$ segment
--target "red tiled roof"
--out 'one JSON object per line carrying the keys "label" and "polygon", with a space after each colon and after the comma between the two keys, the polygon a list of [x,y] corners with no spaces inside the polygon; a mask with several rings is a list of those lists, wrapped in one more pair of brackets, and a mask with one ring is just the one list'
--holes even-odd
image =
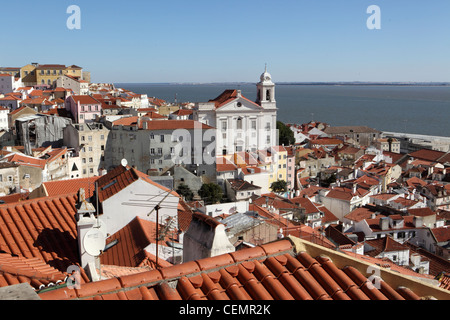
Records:
{"label": "red tiled roof", "polygon": [[330,138],[321,138],[319,139],[315,139],[310,141],[311,144],[314,145],[318,144],[319,145],[338,145],[343,144],[342,140]]}
{"label": "red tiled roof", "polygon": [[181,116],[185,115],[189,115],[193,113],[193,110],[187,109],[180,109],[172,113],[174,115]]}
{"label": "red tiled roof", "polygon": [[72,95],[71,98],[77,103],[79,102],[81,105],[86,104],[94,105],[95,104],[101,104],[100,102],[91,96],[87,95]]}
{"label": "red tiled roof", "polygon": [[450,290],[450,274],[444,274],[440,277],[439,282],[439,286],[444,289]]}
{"label": "red tiled roof", "polygon": [[11,194],[4,196],[0,197],[0,200],[4,201],[6,203],[11,203],[27,200],[29,195],[29,192],[25,192],[27,193],[19,193]]}
{"label": "red tiled roof", "polygon": [[409,209],[408,212],[410,215],[417,216],[430,216],[435,215],[437,214],[428,207],[426,207],[424,208]]}
{"label": "red tiled roof", "polygon": [[0,287],[4,287],[14,285],[21,283],[28,283],[35,289],[42,289],[42,288],[52,284],[57,284],[64,281],[67,275],[67,274],[57,270],[44,262],[44,261],[38,258],[32,258],[34,257],[27,258],[19,256],[12,256],[9,254],[0,253]]}
{"label": "red tiled roof", "polygon": [[77,193],[81,187],[86,191],[86,198],[90,198],[93,194],[95,189],[95,182],[101,177],[87,177],[89,178],[84,178],[64,180],[45,182],[42,183],[49,197],[50,196],[55,196],[69,194]]}
{"label": "red tiled roof", "polygon": [[37,167],[43,169],[45,168],[47,161],[42,159],[32,157],[21,154],[16,153],[6,157],[5,158],[8,162],[15,163],[21,165],[33,167]]}
{"label": "red tiled roof", "polygon": [[297,204],[301,207],[305,209],[305,213],[308,214],[316,213],[320,211],[318,209],[309,198],[299,197],[295,197],[290,199],[288,199],[292,202]]}
{"label": "red tiled roof", "polygon": [[[214,99],[208,101],[210,102],[214,102],[215,106],[216,109],[221,107],[226,104],[229,103],[234,100],[237,99],[237,90],[229,89],[230,90],[225,90],[224,92]],[[260,108],[261,108],[261,106],[241,95],[241,98]]]}
{"label": "red tiled roof", "polygon": [[[370,280],[357,267],[349,266],[338,267],[330,258],[319,254],[313,255],[306,251],[297,252],[294,244],[289,240],[286,239],[213,257],[192,261],[169,267],[81,285],[81,289],[60,289],[46,292],[39,295],[42,300],[99,299],[128,300],[217,300],[221,299],[240,300],[394,300],[417,300],[428,293],[423,290],[438,292],[441,297],[447,297],[446,291],[414,282],[422,288],[421,294],[416,287],[413,291],[404,287],[391,286],[390,283],[397,283],[392,278],[387,282],[381,279],[379,288],[369,285]],[[340,254],[340,258],[352,261],[346,254]],[[398,280],[403,276],[390,273]]]}
{"label": "red tiled roof", "polygon": [[218,157],[216,161],[216,171],[218,172],[233,171],[237,170],[237,166],[224,157]]}
{"label": "red tiled roof", "polygon": [[[118,244],[101,255],[101,264],[130,267],[154,266],[156,259],[154,255],[144,249],[152,243],[156,243],[156,223],[151,221],[144,220],[137,217],[127,225],[110,237],[108,239],[108,243],[118,239]],[[167,267],[173,265],[163,259],[158,258],[158,267]],[[171,239],[166,235],[165,239],[159,241],[159,245],[165,245],[164,241],[168,241]]]}
{"label": "red tiled roof", "polygon": [[450,228],[449,226],[445,226],[443,227],[435,228],[431,229],[431,230],[437,241],[438,242],[446,242],[450,241]]}
{"label": "red tiled roof", "polygon": [[435,150],[427,149],[421,149],[408,154],[412,157],[423,160],[426,160],[434,162],[440,162],[444,160],[449,161],[450,154],[447,158],[445,152]]}
{"label": "red tiled roof", "polygon": [[379,239],[367,240],[364,242],[375,249],[366,252],[367,255],[374,257],[376,257],[383,252],[404,251],[409,249],[408,247],[394,240],[389,236],[384,237]]}
{"label": "red tiled roof", "polygon": [[36,258],[43,261],[46,264],[64,273],[70,265],[79,265],[79,259],[77,233],[76,220],[75,222],[77,194],[54,197],[49,197],[8,204],[0,205],[0,251],[12,255],[16,255],[25,258]]}
{"label": "red tiled roof", "polygon": [[[353,221],[358,222],[366,219],[370,219],[372,216],[376,211],[376,209],[366,206],[362,207],[360,207],[356,208],[345,216],[345,218]],[[380,217],[384,217],[384,215],[379,215]]]}
{"label": "red tiled roof", "polygon": [[333,189],[326,195],[326,197],[349,201],[352,199],[353,199],[354,195],[352,192],[347,192],[339,190]]}

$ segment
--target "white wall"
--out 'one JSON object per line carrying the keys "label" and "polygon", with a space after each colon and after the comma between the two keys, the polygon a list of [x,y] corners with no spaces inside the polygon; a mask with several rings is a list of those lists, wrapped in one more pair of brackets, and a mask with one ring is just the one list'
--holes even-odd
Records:
{"label": "white wall", "polygon": [[[113,234],[121,229],[125,226],[137,216],[145,220],[156,222],[156,213],[153,209],[167,194],[167,192],[149,183],[139,179],[106,200],[102,202],[103,208],[103,214],[100,218],[105,222],[108,233]],[[166,217],[172,217],[177,218],[177,209],[179,198],[171,194],[160,204],[159,217],[159,222],[164,224]],[[149,217],[148,214],[153,210],[153,212]],[[150,201],[144,201],[148,199]]]}
{"label": "white wall", "polygon": [[229,214],[237,212],[241,212],[244,213],[248,211],[249,207],[249,202],[247,201],[237,201],[239,202],[222,203],[220,204],[208,205],[201,209],[205,214],[214,217],[218,216],[222,214]]}

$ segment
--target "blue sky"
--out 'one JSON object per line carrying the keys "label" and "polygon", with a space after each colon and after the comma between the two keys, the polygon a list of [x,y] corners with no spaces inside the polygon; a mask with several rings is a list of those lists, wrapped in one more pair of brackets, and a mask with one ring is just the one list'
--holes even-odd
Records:
{"label": "blue sky", "polygon": [[[450,0],[421,1],[387,0],[294,0],[267,1],[263,0],[218,1],[214,0],[157,1],[131,0],[125,1],[45,0],[41,1],[21,0],[2,3],[2,15],[1,42],[7,44],[0,51],[0,66],[22,66],[31,62],[47,63],[76,64],[92,72],[92,81],[113,82],[200,82],[257,81],[266,62],[275,82],[290,81],[450,81]],[[81,10],[81,30],[69,30],[65,24],[69,16],[66,11],[70,5],[78,5]],[[366,11],[369,5],[378,5],[381,10],[381,30],[369,30],[365,24],[370,15]]]}

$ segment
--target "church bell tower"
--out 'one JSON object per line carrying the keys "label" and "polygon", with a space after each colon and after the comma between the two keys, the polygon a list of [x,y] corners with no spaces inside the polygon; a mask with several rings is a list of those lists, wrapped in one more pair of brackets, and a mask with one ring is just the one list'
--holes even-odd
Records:
{"label": "church bell tower", "polygon": [[256,103],[260,105],[265,109],[276,109],[275,90],[275,85],[272,81],[271,75],[267,71],[267,64],[264,73],[260,77],[260,81],[257,85],[257,94]]}

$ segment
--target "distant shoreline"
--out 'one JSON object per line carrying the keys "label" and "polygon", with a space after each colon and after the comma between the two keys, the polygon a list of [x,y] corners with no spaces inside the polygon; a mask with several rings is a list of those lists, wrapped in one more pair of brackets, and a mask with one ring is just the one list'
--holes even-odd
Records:
{"label": "distant shoreline", "polygon": [[[384,82],[277,82],[276,85],[309,86],[417,86],[440,87],[446,86],[450,87],[450,82]],[[209,85],[213,86],[218,85],[254,85],[257,83],[251,82],[222,82],[200,83],[157,83],[135,82],[118,82],[113,85],[156,85],[169,85],[167,86],[175,85],[173,86],[180,85],[192,86],[199,85]]]}

